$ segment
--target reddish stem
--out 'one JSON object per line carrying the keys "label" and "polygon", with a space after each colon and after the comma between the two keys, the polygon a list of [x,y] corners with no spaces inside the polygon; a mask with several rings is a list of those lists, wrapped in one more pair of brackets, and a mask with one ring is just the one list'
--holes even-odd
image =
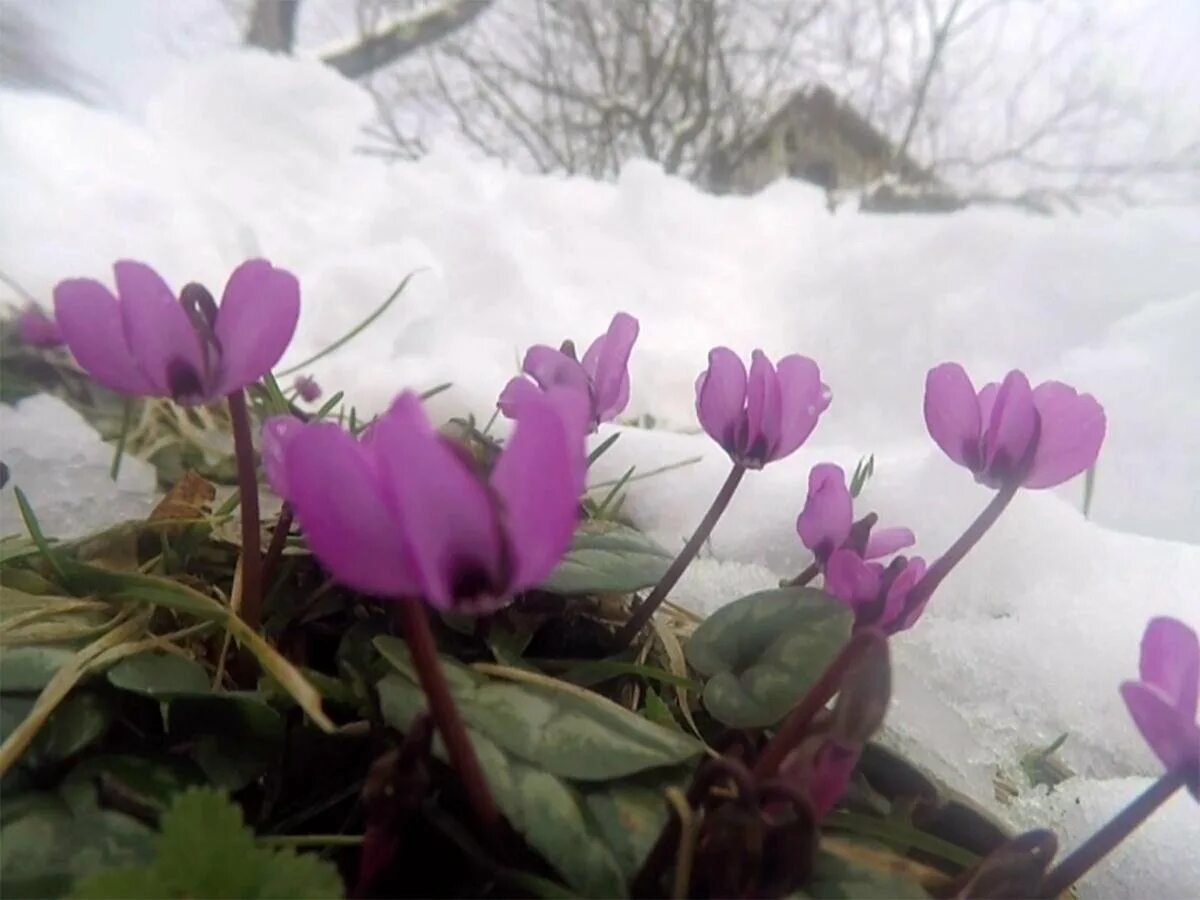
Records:
{"label": "reddish stem", "polygon": [[713,529],[728,505],[746,471],[745,466],[735,463],[730,473],[704,517],[687,543],[645,601],[637,607],[630,618],[614,637],[617,648],[627,648],[657,610],[710,535]]}
{"label": "reddish stem", "polygon": [[1020,487],[1019,481],[1015,480],[1001,488],[975,520],[941,557],[931,564],[922,578],[909,592],[906,604],[907,609],[916,609],[928,599],[941,582],[977,543],[996,521],[1015,496]]}
{"label": "reddish stem", "polygon": [[1187,777],[1183,770],[1168,771],[1052,869],[1043,882],[1040,896],[1046,898],[1058,897],[1083,876],[1126,838],[1161,805],[1186,783]]}
{"label": "reddish stem", "polygon": [[776,772],[786,756],[806,735],[815,717],[838,691],[848,669],[857,659],[874,646],[886,641],[886,637],[878,629],[868,628],[854,634],[816,682],[794,707],[757,759],[753,771],[756,782],[760,783]]}
{"label": "reddish stem", "polygon": [[239,389],[227,396],[232,424],[239,484],[242,530],[242,575],[240,616],[249,628],[257,630],[261,620],[262,588],[262,562],[260,540],[259,504],[254,453],[248,412],[243,391]]}
{"label": "reddish stem", "polygon": [[265,587],[269,591],[292,525],[294,515],[290,505],[285,501],[281,507],[264,562],[262,579]]}
{"label": "reddish stem", "polygon": [[477,818],[492,840],[499,844],[500,816],[444,677],[438,657],[434,640],[423,604],[416,599],[399,600],[403,628],[420,684],[426,696],[431,714],[444,743],[452,766],[458,774]]}
{"label": "reddish stem", "polygon": [[801,587],[807,585],[820,571],[820,562],[814,561],[804,570],[792,579],[784,582],[781,587]]}

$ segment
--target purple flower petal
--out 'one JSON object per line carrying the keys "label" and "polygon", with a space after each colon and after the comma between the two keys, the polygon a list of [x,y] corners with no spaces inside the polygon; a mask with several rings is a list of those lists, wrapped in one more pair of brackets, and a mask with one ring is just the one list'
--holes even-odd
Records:
{"label": "purple flower petal", "polygon": [[978,454],[981,435],[981,423],[979,403],[973,386],[965,370],[957,363],[945,363],[930,370],[926,379],[924,402],[924,416],[929,434],[948,457],[958,464],[974,469],[981,464]]}
{"label": "purple flower petal", "polygon": [[881,558],[895,553],[901,549],[915,544],[915,535],[910,529],[901,527],[873,530],[869,537],[862,557],[868,560]]}
{"label": "purple flower petal", "polygon": [[804,545],[820,559],[826,558],[843,544],[849,536],[853,517],[851,496],[846,486],[844,472],[838,465],[823,463],[816,466],[809,472],[807,501],[796,522],[797,531]]}
{"label": "purple flower petal", "polygon": [[984,440],[985,453],[984,468],[989,481],[996,483],[1009,479],[1027,453],[1038,429],[1038,414],[1033,401],[1033,392],[1025,375],[1017,370],[1010,371],[1001,384],[992,407]]}
{"label": "purple flower petal", "polygon": [[548,389],[555,386],[573,388],[591,397],[591,384],[586,372],[580,363],[558,350],[544,345],[533,345],[527,352],[522,366],[523,370],[532,377],[542,389]]}
{"label": "purple flower petal", "polygon": [[310,403],[314,402],[320,398],[322,394],[322,390],[318,382],[312,376],[300,375],[295,378],[293,386],[296,391],[298,396],[304,401]]}
{"label": "purple flower petal", "polygon": [[591,432],[593,422],[590,418],[590,406],[587,401],[579,392],[566,388],[555,388],[539,394],[539,399],[553,407],[565,424],[567,436],[579,435],[578,441],[571,437],[568,444],[571,449],[571,454],[574,476],[579,485],[579,493],[583,493],[588,468],[586,436]]}
{"label": "purple flower petal", "polygon": [[1142,638],[1139,667],[1141,680],[1158,689],[1189,721],[1197,717],[1198,695],[1200,691],[1200,640],[1192,629],[1178,620],[1167,617],[1156,617],[1149,622]]}
{"label": "purple flower petal", "polygon": [[376,455],[426,600],[439,609],[453,608],[476,611],[501,605],[506,591],[506,550],[495,503],[464,453],[437,435],[426,419],[416,394],[405,392],[376,424],[370,447]]}
{"label": "purple flower petal", "polygon": [[697,414],[704,430],[728,452],[733,453],[736,448],[737,431],[744,421],[745,415],[747,376],[743,363],[733,351],[724,347],[717,347],[709,352],[709,368],[699,376],[696,387],[696,404]]}
{"label": "purple flower petal", "polygon": [[54,289],[55,316],[65,341],[80,367],[99,383],[119,393],[137,395],[153,394],[156,388],[138,367],[125,337],[118,301],[104,285],[91,279],[70,279],[60,282]]}
{"label": "purple flower petal", "polygon": [[610,421],[623,411],[628,402],[629,394],[628,362],[639,331],[639,322],[633,317],[623,312],[615,314],[606,334],[596,339],[582,358],[582,366],[592,381],[598,421]]}
{"label": "purple flower petal", "polygon": [[1090,467],[1096,460],[1106,433],[1106,421],[1103,409],[1091,394],[1078,394],[1076,390],[1064,384],[1051,381],[1039,385],[1033,392],[1033,401],[1040,416],[1041,430],[1031,469],[1022,484],[1031,489],[1048,488],[1062,483]]}
{"label": "purple flower petal", "polygon": [[853,550],[842,548],[831,554],[824,570],[824,588],[826,592],[855,608],[862,604],[872,601],[878,596],[881,586],[882,566],[873,563],[865,564]]}
{"label": "purple flower petal", "polygon": [[225,288],[215,326],[215,333],[221,344],[223,364],[217,394],[226,395],[258,380],[279,361],[293,336],[300,312],[300,291],[297,279],[290,272],[275,268],[267,260],[255,259],[242,263],[231,275]]}
{"label": "purple flower petal", "polygon": [[812,359],[798,355],[790,355],[781,359],[776,367],[781,403],[781,421],[773,458],[778,459],[788,456],[801,446],[814,430],[820,416],[830,405],[831,397],[828,387],[821,382],[819,367]]}
{"label": "purple flower petal", "polygon": [[921,580],[926,570],[926,562],[920,557],[913,557],[907,561],[905,568],[894,579],[889,587],[886,595],[883,613],[878,624],[886,633],[891,634],[910,628],[921,616],[928,601],[928,597],[914,608],[908,608],[908,596],[913,587]]}
{"label": "purple flower petal", "polygon": [[497,405],[504,416],[511,419],[517,416],[520,405],[527,400],[539,397],[542,392],[540,388],[525,377],[515,377],[509,381],[498,398]]}
{"label": "purple flower petal", "polygon": [[1121,685],[1120,692],[1137,728],[1168,771],[1200,765],[1200,728],[1171,704],[1170,699],[1154,686],[1141,682],[1127,681]]}
{"label": "purple flower petal", "polygon": [[288,498],[303,529],[307,545],[336,580],[359,591],[386,597],[413,596],[420,594],[419,584],[405,557],[403,539],[398,524],[387,504],[369,450],[333,424],[314,424],[303,427],[286,446]]}
{"label": "purple flower petal", "polygon": [[996,382],[990,382],[983,387],[979,392],[978,397],[978,406],[980,415],[980,419],[985,428],[990,421],[993,409],[1000,388],[1000,384]]}
{"label": "purple flower petal", "polygon": [[304,424],[293,416],[282,415],[268,418],[263,424],[261,433],[260,452],[267,481],[275,494],[285,500],[289,499],[289,490],[286,461],[286,450],[292,439],[304,428]]}
{"label": "purple flower petal", "polygon": [[199,339],[187,314],[163,279],[151,267],[139,262],[123,260],[113,265],[122,322],[127,345],[142,372],[153,385],[156,393],[174,398],[181,403],[196,403],[205,400],[210,386]]}
{"label": "purple flower petal", "polygon": [[[571,416],[557,409],[549,396],[540,396],[521,405],[515,431],[496,463],[490,481],[502,506],[512,560],[511,586],[514,590],[535,586],[547,577],[570,545],[578,516],[579,499],[584,487],[584,471],[579,464],[586,433],[582,422],[568,423]],[[566,400],[579,399],[575,392],[566,392]]]}
{"label": "purple flower petal", "polygon": [[824,818],[833,808],[845,792],[860,757],[859,748],[835,739],[827,739],[819,749],[812,763],[808,787],[808,794],[818,821]]}
{"label": "purple flower petal", "polygon": [[774,451],[779,442],[781,411],[781,401],[778,378],[774,367],[761,350],[754,350],[746,389],[746,431],[744,444],[739,451],[758,467],[776,458]]}

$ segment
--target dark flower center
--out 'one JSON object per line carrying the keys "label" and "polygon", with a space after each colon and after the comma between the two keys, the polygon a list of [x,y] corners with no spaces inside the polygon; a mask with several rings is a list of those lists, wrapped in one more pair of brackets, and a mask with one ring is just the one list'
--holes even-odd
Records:
{"label": "dark flower center", "polygon": [[885,612],[888,593],[896,579],[907,567],[908,562],[905,556],[896,556],[884,570],[880,579],[880,586],[875,598],[870,602],[860,606],[856,620],[856,627],[861,628],[879,624]]}
{"label": "dark flower center", "polygon": [[765,435],[759,433],[750,445],[750,427],[747,413],[743,412],[739,420],[728,428],[722,444],[735,460],[748,468],[761,469],[769,457],[770,450]]}
{"label": "dark flower center", "polygon": [[997,453],[990,466],[984,467],[986,456],[986,437],[974,453],[966,457],[976,475],[976,481],[996,490],[1012,483],[1020,484],[1029,473],[1040,441],[1041,425],[1040,415],[1035,412],[1034,427],[1028,443],[1019,458],[1015,458],[1002,450]]}
{"label": "dark flower center", "polygon": [[495,583],[495,577],[481,561],[472,559],[460,559],[451,566],[451,593],[456,601],[461,601],[468,607],[476,601],[485,601],[498,595],[501,587]]}
{"label": "dark flower center", "polygon": [[167,364],[166,375],[168,387],[172,397],[177,401],[184,402],[199,399],[204,394],[204,383],[201,374],[188,362],[178,357],[174,357]]}

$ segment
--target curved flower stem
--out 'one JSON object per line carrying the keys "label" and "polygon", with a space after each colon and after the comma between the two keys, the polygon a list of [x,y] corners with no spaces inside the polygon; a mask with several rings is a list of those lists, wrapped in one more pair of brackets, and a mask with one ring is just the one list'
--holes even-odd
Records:
{"label": "curved flower stem", "polygon": [[735,463],[730,473],[707,512],[690,539],[650,594],[615,636],[615,643],[618,648],[628,647],[665,599],[708,538],[730,501],[746,471],[745,466]]}
{"label": "curved flower stem", "polygon": [[854,634],[809,690],[793,708],[779,729],[759,755],[752,773],[758,782],[775,774],[786,756],[806,734],[814,718],[837,692],[849,668],[867,651],[873,646],[886,641],[886,637],[878,629],[868,628]]}
{"label": "curved flower stem", "polygon": [[808,567],[795,577],[782,583],[780,587],[801,587],[807,585],[820,571],[820,564],[814,560]]}
{"label": "curved flower stem", "polygon": [[1044,879],[1040,896],[1046,898],[1058,897],[1132,833],[1142,822],[1186,783],[1186,773],[1178,768],[1162,776],[1051,870]]}
{"label": "curved flower stem", "polygon": [[444,677],[423,603],[415,599],[400,600],[402,625],[421,687],[427,698],[429,709],[446,748],[451,764],[460,777],[475,815],[494,843],[499,844],[500,816]]}
{"label": "curved flower stem", "polygon": [[242,531],[242,576],[240,617],[250,629],[257,630],[261,622],[262,584],[262,562],[260,540],[259,502],[249,416],[243,391],[239,389],[227,396],[233,431],[240,495]]}
{"label": "curved flower stem", "polygon": [[927,600],[945,577],[965,556],[994,524],[1020,488],[1020,484],[1015,480],[1001,489],[966,530],[941,557],[931,564],[924,575],[908,594],[906,605],[909,609],[916,609]]}
{"label": "curved flower stem", "polygon": [[262,572],[262,579],[265,590],[269,592],[278,565],[293,521],[294,515],[290,504],[285,501],[281,507],[264,562]]}

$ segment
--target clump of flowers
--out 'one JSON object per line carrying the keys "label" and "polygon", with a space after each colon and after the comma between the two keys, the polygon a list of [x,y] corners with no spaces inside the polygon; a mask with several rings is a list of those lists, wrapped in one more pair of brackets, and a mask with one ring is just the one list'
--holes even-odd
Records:
{"label": "clump of flowers", "polygon": [[911,589],[923,576],[926,567],[923,558],[897,556],[886,564],[878,561],[914,544],[915,537],[909,528],[874,529],[877,518],[873,513],[853,522],[852,499],[842,468],[827,463],[815,466],[810,473],[806,504],[797,519],[797,531],[803,543],[814,554],[815,564],[790,583],[797,585],[807,583],[819,570],[823,576],[825,590],[854,609],[857,627],[877,627],[889,634],[911,627],[922,612],[924,604],[909,606],[908,599]]}
{"label": "clump of flowers", "polygon": [[[393,776],[404,760],[412,764],[382,795],[393,799],[398,785],[412,791],[418,808],[428,772],[422,768],[433,751],[431,721],[479,827],[495,852],[504,853],[509,835],[440,659],[428,613],[477,616],[476,636],[485,635],[496,614],[522,596],[534,596],[558,567],[576,535],[587,489],[587,437],[626,409],[630,399],[630,363],[639,321],[624,312],[578,357],[568,340],[559,349],[537,344],[525,355],[522,374],[504,386],[496,407],[513,421],[505,441],[488,443],[489,453],[474,456],[463,443],[433,429],[419,395],[406,389],[366,427],[310,416],[289,402],[321,395],[312,378],[296,378],[290,398],[283,397],[269,371],[283,357],[300,315],[299,284],[291,273],[254,259],[233,270],[218,306],[209,291],[190,283],[176,296],[148,265],[125,261],[114,266],[116,291],[88,278],[64,281],[55,290],[55,320],[22,320],[22,340],[51,347],[56,329],[82,369],[100,383],[125,394],[168,397],[183,405],[229,402],[239,465],[243,517],[241,611],[251,629],[258,628],[263,568],[254,451],[243,390],[263,380],[277,413],[261,423],[259,454],[269,487],[285,501],[264,563],[269,574],[279,561],[294,518],[304,542],[329,581],[377,600],[400,622],[428,713],[387,759]],[[892,697],[889,640],[914,626],[946,576],[985,535],[1020,489],[1050,489],[1094,465],[1105,436],[1104,408],[1090,395],[1053,381],[1033,387],[1019,370],[976,391],[967,373],[955,362],[934,367],[926,376],[924,418],[931,438],[951,460],[996,492],[980,515],[928,566],[923,556],[907,555],[917,536],[907,527],[879,527],[874,511],[857,517],[844,470],[827,461],[811,468],[795,531],[813,562],[768,601],[813,597],[841,631],[787,713],[720,736],[731,743],[691,771],[686,793],[672,789],[674,811],[629,885],[636,896],[660,894],[668,876],[692,878],[691,891],[705,896],[792,896],[812,879],[818,831],[845,792]],[[1056,897],[1182,786],[1200,799],[1200,641],[1187,625],[1170,618],[1154,618],[1142,639],[1139,677],[1120,689],[1134,722],[1164,767],[1164,775],[1142,796],[1052,869],[1054,838],[1038,831],[1022,835],[967,871],[948,896],[989,896],[998,871],[1010,893]],[[729,459],[729,475],[680,553],[615,633],[606,652],[630,647],[710,536],[746,474],[792,456],[811,437],[833,398],[816,362],[799,354],[772,360],[754,349],[748,367],[733,350],[716,346],[695,383],[695,411],[703,430]],[[365,838],[360,877],[366,884],[391,852],[374,838],[395,824],[384,815]],[[751,661],[737,640],[731,650],[734,682]],[[549,678],[509,666],[505,678],[533,680],[541,690]],[[689,881],[672,882],[678,894],[688,893]]]}

